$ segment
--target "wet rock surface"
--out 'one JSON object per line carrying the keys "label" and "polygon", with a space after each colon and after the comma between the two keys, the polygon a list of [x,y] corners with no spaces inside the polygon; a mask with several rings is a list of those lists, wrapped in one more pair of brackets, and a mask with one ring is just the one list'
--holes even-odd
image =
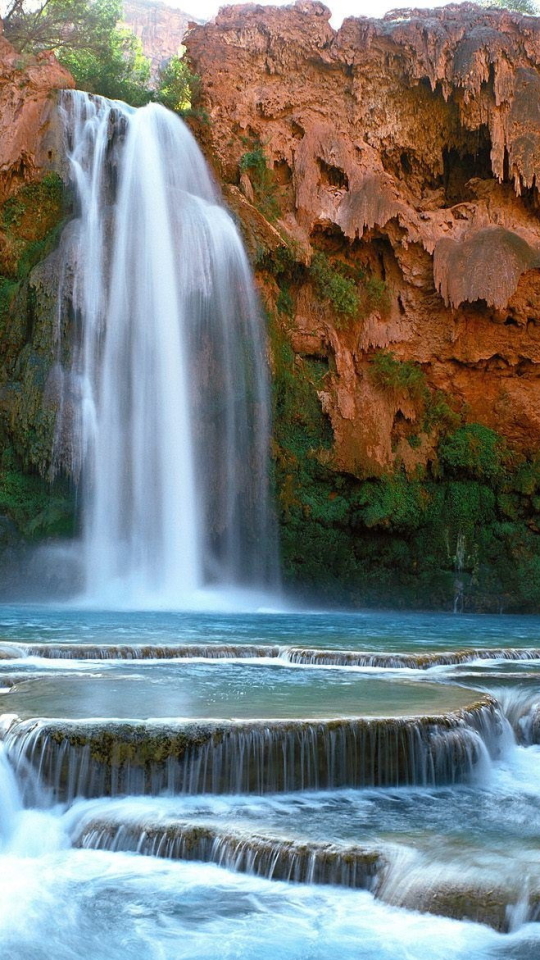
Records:
{"label": "wet rock surface", "polygon": [[[540,137],[536,90],[540,87],[540,20],[507,11],[483,10],[466,3],[428,11],[398,13],[383,20],[349,18],[336,33],[329,25],[329,12],[321,3],[299,3],[288,8],[232,7],[223,9],[215,22],[193,29],[187,40],[189,55],[202,80],[201,103],[211,122],[199,133],[223,178],[264,210],[253,154],[261,150],[269,170],[276,207],[272,220],[297,262],[308,262],[315,247],[385,288],[385,297],[348,321],[318,297],[313,282],[293,281],[288,337],[297,356],[323,358],[330,366],[318,393],[333,430],[333,464],[356,475],[390,469],[398,456],[409,471],[433,456],[432,432],[412,448],[403,441],[409,434],[421,434],[422,404],[405,389],[382,390],[370,375],[370,361],[377,350],[391,350],[398,360],[420,362],[430,389],[443,391],[457,411],[467,408],[467,418],[489,426],[524,449],[540,440],[537,327],[540,322],[540,295],[535,144]],[[263,296],[272,302],[272,284],[262,269]],[[239,213],[251,237],[254,227]]]}

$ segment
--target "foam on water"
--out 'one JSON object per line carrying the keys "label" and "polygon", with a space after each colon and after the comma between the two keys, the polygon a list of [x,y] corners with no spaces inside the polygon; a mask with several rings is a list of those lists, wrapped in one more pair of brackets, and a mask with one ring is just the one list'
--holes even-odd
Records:
{"label": "foam on water", "polygon": [[81,955],[92,960],[230,960],[234,957],[255,960],[325,960],[334,955],[345,960],[472,960],[531,960],[540,943],[536,929],[524,927],[510,937],[503,937],[485,927],[392,909],[373,900],[368,893],[288,885],[235,874],[210,865],[169,863],[131,855],[59,850],[34,859],[17,860],[2,858],[0,876],[0,956],[15,960],[81,960]]}

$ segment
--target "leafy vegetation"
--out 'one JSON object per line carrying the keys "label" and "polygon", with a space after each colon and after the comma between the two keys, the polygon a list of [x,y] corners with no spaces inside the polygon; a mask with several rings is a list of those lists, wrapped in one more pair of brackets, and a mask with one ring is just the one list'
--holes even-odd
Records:
{"label": "leafy vegetation", "polygon": [[0,514],[5,514],[12,520],[26,539],[32,540],[46,536],[61,535],[67,536],[74,533],[73,498],[66,483],[57,483],[52,486],[41,477],[23,472],[21,464],[9,446],[3,453],[0,462]]}
{"label": "leafy vegetation", "polygon": [[315,285],[318,295],[321,299],[329,301],[336,312],[345,317],[354,317],[359,313],[360,301],[356,284],[353,280],[345,276],[331,264],[327,256],[322,253],[316,253],[313,257],[310,267],[310,273]]}
{"label": "leafy vegetation", "polygon": [[154,97],[150,87],[150,63],[143,53],[141,43],[129,29],[115,26],[109,34],[107,50],[97,53],[91,49],[73,49],[64,48],[59,54],[59,61],[73,74],[78,88],[110,98],[122,100],[133,106],[143,106]]}
{"label": "leafy vegetation", "polygon": [[[180,54],[171,58],[159,72],[157,88],[152,98],[169,109],[181,115],[191,114],[193,101],[196,97],[200,82],[200,78],[190,70],[189,66],[184,56],[185,49],[183,47]],[[198,118],[207,122],[208,118],[200,109],[194,112]]]}
{"label": "leafy vegetation", "polygon": [[[452,608],[457,590],[462,591],[466,608],[476,610],[540,610],[540,460],[526,460],[511,453],[501,437],[481,424],[455,424],[455,416],[448,420],[438,447],[438,459],[423,476],[409,477],[399,469],[392,474],[363,480],[331,469],[332,432],[317,395],[327,373],[324,362],[295,357],[284,339],[277,339],[273,323],[272,341],[275,364],[275,458],[285,580],[316,599],[358,605]],[[417,372],[387,356],[379,367],[384,385],[423,392],[425,384]]]}
{"label": "leafy vegetation", "polygon": [[372,371],[375,382],[383,389],[406,391],[412,396],[419,399],[425,399],[429,393],[424,372],[420,366],[414,362],[397,360],[392,352],[380,350],[374,354],[372,361]]}
{"label": "leafy vegetation", "polygon": [[130,30],[120,25],[122,14],[122,0],[42,0],[37,5],[30,0],[10,0],[3,20],[5,35],[21,54],[34,54],[44,50],[53,50],[62,64],[73,73],[78,88],[113,98],[122,99],[135,106],[140,106],[153,98],[150,88],[150,63],[143,54],[140,42]]}
{"label": "leafy vegetation", "polygon": [[245,142],[251,148],[243,154],[239,162],[239,171],[248,175],[253,188],[255,203],[258,209],[269,222],[274,222],[279,218],[280,210],[273,173],[269,167],[263,147],[259,140]]}
{"label": "leafy vegetation", "polygon": [[0,207],[0,234],[2,241],[0,260],[0,314],[10,303],[15,290],[14,281],[24,279],[39,260],[43,259],[55,246],[62,226],[65,207],[65,189],[60,177],[55,174],[48,174],[40,181],[23,186],[18,192]]}
{"label": "leafy vegetation", "polygon": [[461,427],[452,434],[443,438],[439,446],[439,462],[445,474],[452,477],[461,476],[482,481],[498,482],[504,478],[505,467],[510,455],[502,438],[492,430],[478,423],[470,423]]}
{"label": "leafy vegetation", "polygon": [[363,268],[351,265],[341,260],[331,261],[327,255],[318,251],[313,257],[310,267],[310,275],[314,283],[317,294],[322,301],[330,304],[338,317],[338,326],[355,317],[365,317],[375,310],[386,310],[389,304],[387,287],[384,281],[374,276],[369,276]]}
{"label": "leafy vegetation", "polygon": [[537,4],[534,0],[480,0],[480,6],[488,8],[492,7],[512,10],[520,13],[534,16],[538,16],[539,12],[539,8]]}

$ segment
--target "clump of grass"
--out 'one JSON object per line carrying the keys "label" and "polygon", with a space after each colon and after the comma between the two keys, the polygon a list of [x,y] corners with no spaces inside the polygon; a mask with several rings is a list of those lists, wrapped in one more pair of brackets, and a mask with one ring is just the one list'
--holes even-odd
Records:
{"label": "clump of grass", "polygon": [[268,164],[261,142],[255,141],[249,150],[244,153],[240,159],[239,164],[240,173],[248,173],[254,192],[256,206],[268,221],[274,222],[280,217],[280,209],[276,194],[276,186],[272,172]]}
{"label": "clump of grass", "polygon": [[358,314],[360,303],[356,282],[345,276],[333,266],[327,256],[322,253],[316,253],[313,257],[310,267],[310,275],[314,283],[318,296],[331,303],[335,311],[342,316],[352,318]]}
{"label": "clump of grass", "polygon": [[399,361],[392,352],[380,350],[374,356],[371,362],[373,377],[378,386],[387,389],[406,391],[416,399],[428,400],[429,395],[424,372],[418,364],[410,361]]}

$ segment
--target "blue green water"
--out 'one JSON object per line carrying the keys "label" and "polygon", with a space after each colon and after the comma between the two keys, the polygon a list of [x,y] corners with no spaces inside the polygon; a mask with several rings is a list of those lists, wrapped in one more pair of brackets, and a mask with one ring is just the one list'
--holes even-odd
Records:
{"label": "blue green water", "polygon": [[[497,759],[483,782],[436,790],[355,790],[262,797],[162,797],[80,802],[72,808],[24,808],[8,767],[0,765],[0,960],[382,960],[539,960],[540,924],[523,922],[529,886],[540,881],[540,747],[512,745]],[[174,817],[277,836],[342,843],[381,842],[404,857],[398,884],[466,878],[472,882],[507,882],[512,891],[509,933],[502,934],[480,924],[420,913],[379,902],[369,892],[269,881],[203,863],[175,863],[135,854],[71,849],[69,833],[75,819],[94,813],[127,820]],[[271,644],[368,651],[427,651],[498,647],[540,647],[540,618],[386,613],[308,613],[223,615],[168,613],[106,613],[34,607],[3,607],[0,611],[0,642],[123,644]],[[525,698],[527,709],[540,701],[539,664],[518,661],[437,668],[425,675],[395,671],[314,670],[256,663],[203,665],[218,697],[241,703],[245,717],[259,677],[264,704],[281,702],[286,688],[299,716],[314,702],[325,710],[339,709],[362,685],[384,690],[389,698],[402,682],[416,700],[432,695],[442,704],[456,682],[477,689],[504,689],[510,699]],[[130,683],[138,686],[140,702],[148,685],[166,713],[179,690],[189,688],[193,663],[99,663],[95,661],[41,661],[35,657],[0,664],[5,679],[14,671],[27,675],[29,714],[52,702],[55,712],[83,709],[86,714],[116,715]],[[0,703],[16,703],[16,690]],[[261,683],[264,669],[272,683]]]}
{"label": "blue green water", "polygon": [[25,606],[5,606],[0,609],[0,639],[39,642],[118,643],[265,643],[312,647],[377,651],[438,650],[498,646],[515,647],[540,646],[540,617],[386,612],[369,612],[217,614],[170,612],[145,612],[121,613]]}

